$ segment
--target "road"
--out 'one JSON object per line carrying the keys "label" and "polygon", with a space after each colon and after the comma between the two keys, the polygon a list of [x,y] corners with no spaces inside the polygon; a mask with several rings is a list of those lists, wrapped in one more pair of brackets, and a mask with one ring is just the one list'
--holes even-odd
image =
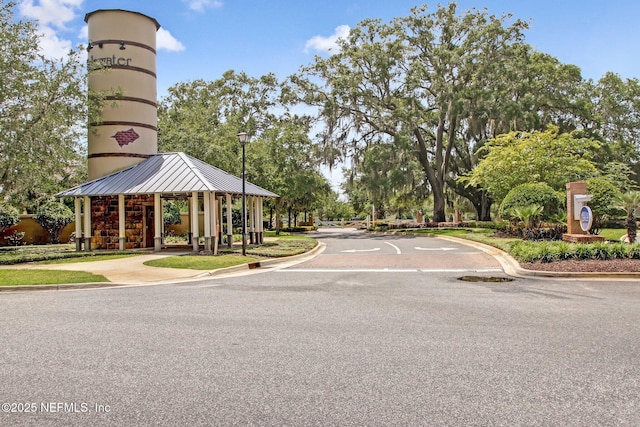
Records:
{"label": "road", "polygon": [[[0,360],[4,369],[0,370],[0,425],[20,426],[129,425],[230,425],[297,426],[356,425],[547,426],[640,425],[640,285],[632,282],[577,281],[518,279],[508,282],[462,281],[460,277],[507,278],[491,258],[477,250],[439,239],[374,237],[333,233],[320,238],[327,247],[319,256],[300,264],[230,277],[188,283],[89,290],[0,293]],[[14,413],[28,408],[36,413]]]}

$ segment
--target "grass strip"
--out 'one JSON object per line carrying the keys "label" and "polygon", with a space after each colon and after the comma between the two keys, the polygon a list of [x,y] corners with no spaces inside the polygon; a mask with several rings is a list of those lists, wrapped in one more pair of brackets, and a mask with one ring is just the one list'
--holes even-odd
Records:
{"label": "grass strip", "polygon": [[203,270],[214,270],[248,263],[257,260],[253,257],[246,257],[234,255],[220,255],[216,256],[210,255],[180,255],[162,258],[145,262],[144,265],[156,267],[188,269]]}
{"label": "grass strip", "polygon": [[46,270],[18,269],[0,269],[0,286],[21,286],[63,284],[90,283],[99,282],[110,282],[103,276],[86,272],[76,271]]}

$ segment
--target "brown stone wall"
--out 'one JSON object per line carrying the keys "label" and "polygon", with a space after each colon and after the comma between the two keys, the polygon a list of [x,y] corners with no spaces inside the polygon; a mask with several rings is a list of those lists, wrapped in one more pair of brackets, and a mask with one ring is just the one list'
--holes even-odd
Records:
{"label": "brown stone wall", "polygon": [[[93,249],[104,249],[115,250],[119,249],[119,225],[118,196],[91,197],[92,227],[92,235],[91,244]],[[133,196],[125,196],[125,249],[135,249],[144,247],[144,206],[153,205],[153,195],[137,195]]]}

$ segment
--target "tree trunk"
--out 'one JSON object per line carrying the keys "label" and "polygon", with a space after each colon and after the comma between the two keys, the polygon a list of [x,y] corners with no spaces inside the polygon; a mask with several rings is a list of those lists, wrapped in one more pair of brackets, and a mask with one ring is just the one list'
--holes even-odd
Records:
{"label": "tree trunk", "polygon": [[626,218],[625,223],[625,228],[627,229],[627,233],[628,239],[630,244],[635,243],[637,235],[637,224],[635,216],[631,214]]}
{"label": "tree trunk", "polygon": [[445,199],[444,192],[441,188],[439,191],[433,191],[434,202],[433,213],[433,222],[446,222],[446,215],[445,210],[446,204]]}

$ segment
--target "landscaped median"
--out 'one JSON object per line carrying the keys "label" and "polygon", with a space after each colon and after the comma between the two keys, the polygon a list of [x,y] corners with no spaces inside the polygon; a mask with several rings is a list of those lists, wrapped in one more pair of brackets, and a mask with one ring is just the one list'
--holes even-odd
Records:
{"label": "landscaped median", "polygon": [[[495,247],[509,254],[521,264],[526,264],[527,268],[538,265],[555,263],[560,267],[557,271],[570,267],[566,261],[573,261],[572,269],[576,267],[575,262],[583,261],[584,267],[589,266],[583,271],[616,271],[603,263],[618,262],[620,268],[630,267],[629,262],[632,262],[632,269],[626,271],[637,271],[640,263],[640,243],[631,244],[620,242],[620,238],[626,233],[622,229],[603,229],[600,234],[605,238],[605,242],[587,243],[572,243],[561,241],[542,241],[524,240],[520,238],[497,236],[495,230],[486,228],[454,228],[450,229],[413,229],[393,231],[394,235],[406,233],[425,235],[439,235],[456,237],[474,241]],[[600,265],[593,264],[598,261]],[[620,261],[626,261],[625,265]]]}
{"label": "landscaped median", "polygon": [[[41,246],[23,246],[15,248],[0,248],[0,265],[13,265],[9,268],[0,268],[0,286],[16,286],[49,285],[110,282],[103,276],[80,271],[58,270],[48,270],[28,268],[25,264],[35,262],[42,264],[79,263],[108,260],[138,255],[142,252],[76,252],[73,245],[46,245]],[[206,255],[177,255],[146,262],[145,265],[156,267],[204,270],[215,270],[239,265],[252,263],[269,258],[293,256],[307,252],[318,244],[315,239],[302,235],[283,235],[275,237],[269,236],[263,245],[249,245],[247,249],[248,257],[241,256],[241,247],[221,248],[221,254],[216,256]]]}
{"label": "landscaped median", "polygon": [[267,239],[262,245],[249,245],[246,250],[247,256],[243,257],[241,247],[235,246],[231,248],[220,247],[220,255],[216,256],[191,254],[173,256],[145,262],[145,265],[156,267],[193,269],[200,270],[214,270],[243,264],[247,264],[265,259],[292,256],[302,254],[311,250],[317,245],[317,240],[303,235],[289,235],[285,234],[275,237],[269,233]]}

